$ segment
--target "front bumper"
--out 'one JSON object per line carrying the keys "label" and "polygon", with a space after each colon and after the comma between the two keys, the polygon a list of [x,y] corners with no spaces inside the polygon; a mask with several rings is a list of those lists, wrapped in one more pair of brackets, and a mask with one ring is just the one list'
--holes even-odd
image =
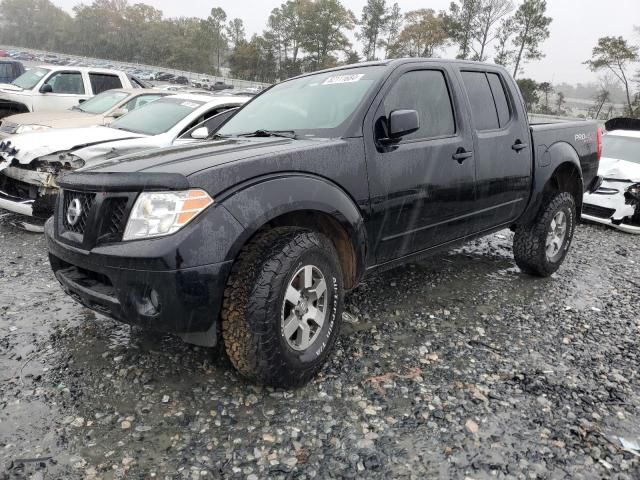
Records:
{"label": "front bumper", "polygon": [[[218,316],[222,306],[224,287],[233,262],[228,262],[174,270],[146,270],[120,267],[127,264],[127,244],[114,248],[114,244],[107,248],[97,247],[88,252],[60,242],[54,237],[54,222],[51,218],[44,227],[51,265],[56,276],[65,291],[81,304],[119,321],[156,331],[179,334],[192,343],[205,344],[196,340],[198,334],[207,335],[215,334]],[[149,253],[154,251],[153,240],[136,242],[138,251],[147,245]],[[132,258],[130,264],[135,264],[137,260]],[[206,345],[211,346],[212,342],[207,340]]]}
{"label": "front bumper", "polygon": [[584,220],[609,226],[624,232],[632,234],[640,234],[640,226],[635,226],[630,224],[614,222],[612,218],[606,219],[582,213],[582,219]]}
{"label": "front bumper", "polygon": [[640,234],[640,224],[636,221],[640,207],[629,202],[625,196],[625,193],[634,182],[605,179],[596,191],[585,195],[582,215],[582,219],[588,221],[606,225],[627,233]]}
{"label": "front bumper", "polygon": [[58,190],[54,174],[36,171],[18,167],[5,167],[0,172],[0,208],[20,215],[39,218],[43,220],[51,216],[55,205]]}
{"label": "front bumper", "polygon": [[0,189],[0,208],[15,213],[26,216],[33,216],[33,206],[34,200],[27,200],[14,197],[5,192]]}

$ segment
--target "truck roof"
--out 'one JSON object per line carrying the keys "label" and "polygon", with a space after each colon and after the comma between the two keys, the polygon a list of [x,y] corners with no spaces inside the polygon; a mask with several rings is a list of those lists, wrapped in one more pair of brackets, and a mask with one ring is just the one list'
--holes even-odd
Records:
{"label": "truck roof", "polygon": [[338,71],[361,67],[376,66],[396,67],[400,65],[414,63],[461,64],[471,66],[479,66],[496,68],[504,70],[504,67],[495,64],[491,64],[484,62],[465,60],[436,58],[416,57],[405,57],[407,58],[380,60],[377,60],[357,63],[335,67],[314,72],[306,73],[292,78],[299,78],[319,73],[324,73],[334,71]]}
{"label": "truck roof", "polygon": [[35,68],[41,68],[46,69],[50,71],[70,71],[68,70],[78,71],[86,73],[90,72],[95,73],[106,73],[110,74],[117,73],[127,75],[127,73],[122,70],[114,69],[98,68],[88,67],[66,66],[58,66],[44,64],[46,65],[37,65]]}

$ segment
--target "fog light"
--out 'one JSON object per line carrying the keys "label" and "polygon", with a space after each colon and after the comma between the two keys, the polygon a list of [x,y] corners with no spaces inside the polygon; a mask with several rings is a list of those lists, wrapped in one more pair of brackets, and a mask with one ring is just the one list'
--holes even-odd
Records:
{"label": "fog light", "polygon": [[160,298],[158,292],[154,289],[148,289],[148,288],[143,291],[142,295],[136,295],[134,300],[138,313],[144,316],[154,316],[160,313],[161,309],[161,305]]}

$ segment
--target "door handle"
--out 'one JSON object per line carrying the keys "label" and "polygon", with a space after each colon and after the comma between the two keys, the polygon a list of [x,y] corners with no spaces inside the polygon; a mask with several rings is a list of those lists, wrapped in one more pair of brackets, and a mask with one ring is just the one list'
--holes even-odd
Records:
{"label": "door handle", "polygon": [[525,149],[528,148],[528,144],[524,143],[520,140],[517,140],[515,144],[513,146],[512,144],[512,149],[517,152],[521,152],[520,151]]}
{"label": "door handle", "polygon": [[470,151],[466,151],[463,147],[460,147],[452,157],[454,160],[458,161],[458,163],[462,164],[465,160],[472,157],[474,153]]}

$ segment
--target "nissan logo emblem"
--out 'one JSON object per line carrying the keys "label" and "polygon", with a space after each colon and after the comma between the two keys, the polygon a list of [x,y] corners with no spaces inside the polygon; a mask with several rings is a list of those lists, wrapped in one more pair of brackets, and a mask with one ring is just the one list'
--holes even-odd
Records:
{"label": "nissan logo emblem", "polygon": [[78,198],[74,198],[70,203],[67,210],[66,219],[70,226],[75,226],[78,222],[82,214],[82,206],[80,201]]}

